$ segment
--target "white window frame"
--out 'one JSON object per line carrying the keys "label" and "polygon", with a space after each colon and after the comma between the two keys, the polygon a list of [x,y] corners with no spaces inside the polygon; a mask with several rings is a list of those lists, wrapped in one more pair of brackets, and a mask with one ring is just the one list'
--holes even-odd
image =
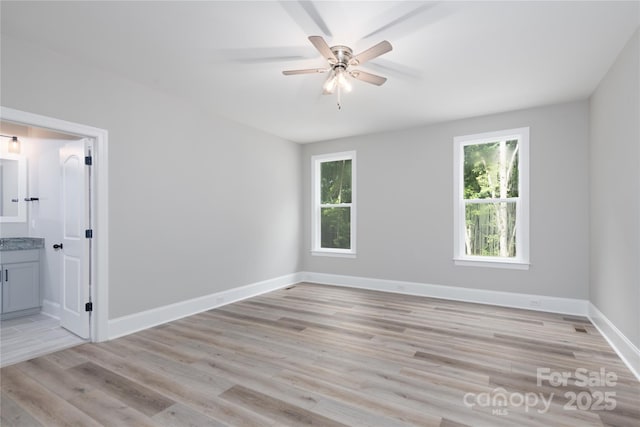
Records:
{"label": "white window frame", "polygon": [[[312,237],[311,254],[319,256],[330,256],[352,258],[356,258],[356,152],[353,151],[342,152],[311,156],[312,211],[311,226]],[[324,205],[320,203],[321,193],[320,184],[321,164],[326,162],[339,161],[341,160],[351,160],[352,164],[351,185],[351,203],[347,203],[332,205]],[[350,237],[351,249],[321,248],[321,207],[350,207]]]}
{"label": "white window frame", "polygon": [[[529,127],[520,128],[456,137],[454,139],[454,179],[454,264],[461,266],[476,266],[513,269],[528,269],[530,265],[529,257]],[[511,258],[483,256],[473,256],[465,254],[465,243],[464,239],[465,219],[464,182],[464,146],[476,144],[481,144],[503,140],[513,140],[518,139],[518,151],[519,189],[516,201],[516,257]]]}

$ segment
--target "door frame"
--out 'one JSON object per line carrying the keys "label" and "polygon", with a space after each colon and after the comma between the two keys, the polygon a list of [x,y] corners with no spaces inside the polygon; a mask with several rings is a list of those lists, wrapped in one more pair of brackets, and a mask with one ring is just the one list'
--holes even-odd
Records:
{"label": "door frame", "polygon": [[93,176],[91,186],[92,195],[91,204],[93,237],[91,241],[91,259],[86,261],[91,262],[91,290],[93,309],[90,319],[91,342],[98,342],[108,340],[108,304],[109,266],[108,251],[109,247],[108,216],[108,134],[107,130],[31,113],[0,106],[0,119],[24,125],[38,127],[86,138],[92,138],[94,142],[94,147],[92,167]]}

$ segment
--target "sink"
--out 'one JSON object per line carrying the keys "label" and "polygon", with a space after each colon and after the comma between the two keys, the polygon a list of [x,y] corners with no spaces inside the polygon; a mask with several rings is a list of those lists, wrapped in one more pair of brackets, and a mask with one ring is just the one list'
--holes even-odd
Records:
{"label": "sink", "polygon": [[35,249],[39,249],[44,248],[44,238],[24,237],[11,237],[9,238],[0,238],[0,251],[28,250]]}

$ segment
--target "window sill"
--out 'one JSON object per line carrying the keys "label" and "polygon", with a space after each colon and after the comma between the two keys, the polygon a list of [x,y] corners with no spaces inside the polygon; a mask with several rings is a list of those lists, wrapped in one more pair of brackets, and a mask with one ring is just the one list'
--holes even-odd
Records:
{"label": "window sill", "polygon": [[350,258],[356,258],[356,253],[354,252],[342,252],[326,251],[312,250],[311,253],[312,256],[325,256],[329,257]]}
{"label": "window sill", "polygon": [[454,262],[456,266],[479,267],[522,270],[528,270],[530,267],[530,263],[518,260],[509,260],[489,258],[488,259],[470,258],[454,258]]}

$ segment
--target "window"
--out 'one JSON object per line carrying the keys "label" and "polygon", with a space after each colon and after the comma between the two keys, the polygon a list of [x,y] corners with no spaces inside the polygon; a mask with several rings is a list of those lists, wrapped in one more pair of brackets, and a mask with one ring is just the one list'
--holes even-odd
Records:
{"label": "window", "polygon": [[312,193],[313,197],[312,216],[312,254],[317,255],[327,255],[351,257],[355,257],[355,181],[355,152],[345,152],[312,157]]}
{"label": "window", "polygon": [[528,154],[529,128],[521,128],[483,134],[458,137],[454,138],[454,259],[457,265],[480,265],[496,267],[528,269],[529,261],[528,246],[529,242],[528,207]]}

